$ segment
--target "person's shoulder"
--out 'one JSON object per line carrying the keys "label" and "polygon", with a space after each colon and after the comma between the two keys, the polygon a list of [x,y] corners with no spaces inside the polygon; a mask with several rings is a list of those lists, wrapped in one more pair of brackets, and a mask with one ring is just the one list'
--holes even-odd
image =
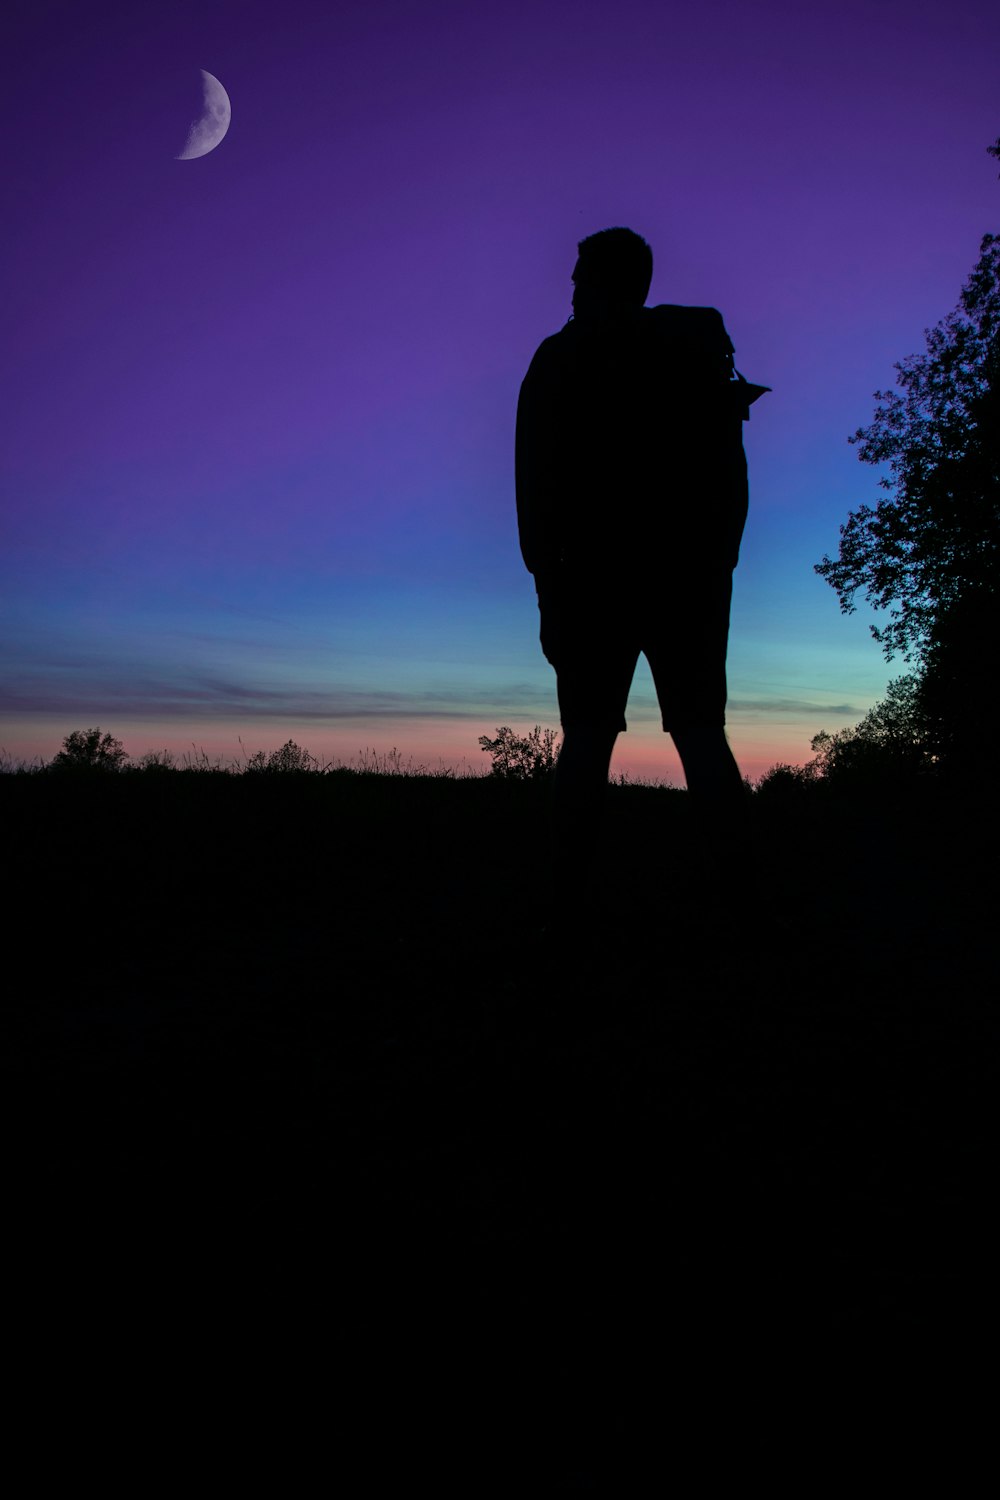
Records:
{"label": "person's shoulder", "polygon": [[527,376],[537,377],[546,373],[556,371],[571,357],[575,341],[572,330],[573,324],[571,319],[562,329],[544,339],[537,348],[528,367]]}
{"label": "person's shoulder", "polygon": [[574,319],[570,318],[559,330],[545,338],[539,346],[536,352],[536,357],[540,355],[544,358],[557,357],[572,346],[575,342],[579,333],[578,326]]}

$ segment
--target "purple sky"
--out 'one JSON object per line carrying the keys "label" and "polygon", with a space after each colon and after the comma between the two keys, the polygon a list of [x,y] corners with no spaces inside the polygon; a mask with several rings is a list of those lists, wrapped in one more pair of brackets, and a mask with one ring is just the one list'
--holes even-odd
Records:
{"label": "purple sky", "polygon": [[[862,611],[848,619],[813,569],[853,506],[878,497],[877,476],[845,441],[895,379],[893,368],[955,304],[984,232],[1000,228],[1000,182],[986,147],[1000,135],[1000,10],[993,0],[804,6],[798,3],[437,3],[45,3],[11,6],[3,63],[9,151],[3,178],[3,670],[0,741],[14,757],[51,756],[70,729],[100,723],[134,751],[196,743],[225,757],[290,738],[331,757],[395,745],[419,762],[483,765],[479,734],[558,722],[553,675],[538,647],[534,590],[518,553],[513,491],[513,425],[518,386],[537,344],[568,317],[576,240],[610,224],[628,224],[650,240],[656,261],[650,299],[720,307],[747,377],[772,386],[745,429],[752,507],[735,592],[730,660],[730,740],[745,771],[807,758],[812,734],[856,721],[906,664],[884,662]],[[678,768],[642,661],[614,768],[674,777]],[[220,79],[233,101],[230,133],[209,156],[178,162],[205,68]]]}

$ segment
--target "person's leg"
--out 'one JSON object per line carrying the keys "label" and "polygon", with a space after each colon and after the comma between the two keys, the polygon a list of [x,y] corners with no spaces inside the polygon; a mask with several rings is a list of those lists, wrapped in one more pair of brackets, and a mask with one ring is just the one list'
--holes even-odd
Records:
{"label": "person's leg", "polygon": [[563,739],[556,762],[550,807],[548,888],[549,928],[582,929],[593,907],[594,884],[599,866],[610,762],[618,733],[626,729],[625,708],[639,651],[625,603],[604,577],[575,575],[563,579],[561,594],[541,601],[543,650],[555,669]]}
{"label": "person's leg", "polygon": [[566,917],[583,914],[595,871],[603,828],[610,764],[618,729],[576,726],[565,729],[554,773],[551,819],[552,887],[555,907],[560,915]]}
{"label": "person's leg", "polygon": [[725,712],[727,697],[726,663],[733,574],[726,568],[693,570],[689,577],[671,580],[664,588],[663,599],[652,612],[643,643],[659,696],[663,728],[671,734],[681,760],[692,803],[705,812],[713,811],[721,816],[743,806],[746,794],[741,774],[726,737]]}
{"label": "person's leg", "polygon": [[704,883],[703,896],[717,905],[717,911],[732,914],[732,902],[745,903],[745,884],[738,878],[752,860],[750,798],[722,726],[675,728],[671,733],[681,759],[691,801],[693,842],[687,874]]}
{"label": "person's leg", "polygon": [[673,728],[671,734],[683,766],[688,789],[693,800],[706,807],[711,806],[721,810],[743,805],[745,790],[740,772],[727,740],[724,725],[704,727]]}
{"label": "person's leg", "polygon": [[725,732],[725,713],[727,698],[726,664],[732,580],[730,569],[693,569],[689,577],[672,580],[658,617],[651,621],[646,652],[657,688],[664,729],[671,734],[683,765],[692,816],[689,874],[709,879],[708,893],[721,876],[724,882],[748,857],[749,798]]}
{"label": "person's leg", "polygon": [[556,765],[553,784],[553,814],[554,854],[558,864],[576,863],[578,857],[588,858],[597,841],[604,811],[611,758],[618,733],[617,729],[574,727],[565,730]]}

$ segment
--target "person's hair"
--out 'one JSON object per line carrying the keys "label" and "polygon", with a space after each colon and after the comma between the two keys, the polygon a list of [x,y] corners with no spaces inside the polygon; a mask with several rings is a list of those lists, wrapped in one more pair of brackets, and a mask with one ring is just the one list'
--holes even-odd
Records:
{"label": "person's hair", "polygon": [[653,260],[651,248],[641,236],[628,228],[616,227],[597,232],[578,243],[580,278],[613,300],[643,305],[648,294],[652,278]]}

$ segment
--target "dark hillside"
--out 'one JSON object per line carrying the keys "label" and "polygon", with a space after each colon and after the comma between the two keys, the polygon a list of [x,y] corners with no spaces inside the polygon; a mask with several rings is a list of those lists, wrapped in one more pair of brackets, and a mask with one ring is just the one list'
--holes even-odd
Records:
{"label": "dark hillside", "polygon": [[[173,1294],[205,1299],[207,1318],[239,1316],[225,1343],[274,1338],[279,1303],[299,1329],[322,1325],[326,1354],[362,1385],[387,1363],[418,1405],[424,1357],[450,1359],[464,1440],[482,1458],[514,1385],[524,1396],[508,1447],[489,1461],[498,1474],[531,1435],[547,1434],[541,1486],[626,1475],[664,1432],[695,1449],[722,1420],[762,1442],[754,1369],[763,1352],[802,1344],[827,1372],[855,1350],[851,1389],[877,1397],[873,1347],[913,1352],[983,1321],[995,1295],[991,1225],[996,1166],[995,914],[992,815],[953,799],[836,801],[817,788],[755,800],[748,847],[707,858],[684,793],[625,786],[610,789],[606,893],[580,961],[567,965],[538,939],[546,886],[546,787],[484,778],[148,773],[0,777],[12,888],[4,1091],[11,1233],[57,1286],[93,1253],[121,1288],[137,1280],[137,1318],[163,1314]],[[786,1355],[782,1401],[802,1400],[802,1390]],[[825,1403],[795,1416],[802,1447]]]}

